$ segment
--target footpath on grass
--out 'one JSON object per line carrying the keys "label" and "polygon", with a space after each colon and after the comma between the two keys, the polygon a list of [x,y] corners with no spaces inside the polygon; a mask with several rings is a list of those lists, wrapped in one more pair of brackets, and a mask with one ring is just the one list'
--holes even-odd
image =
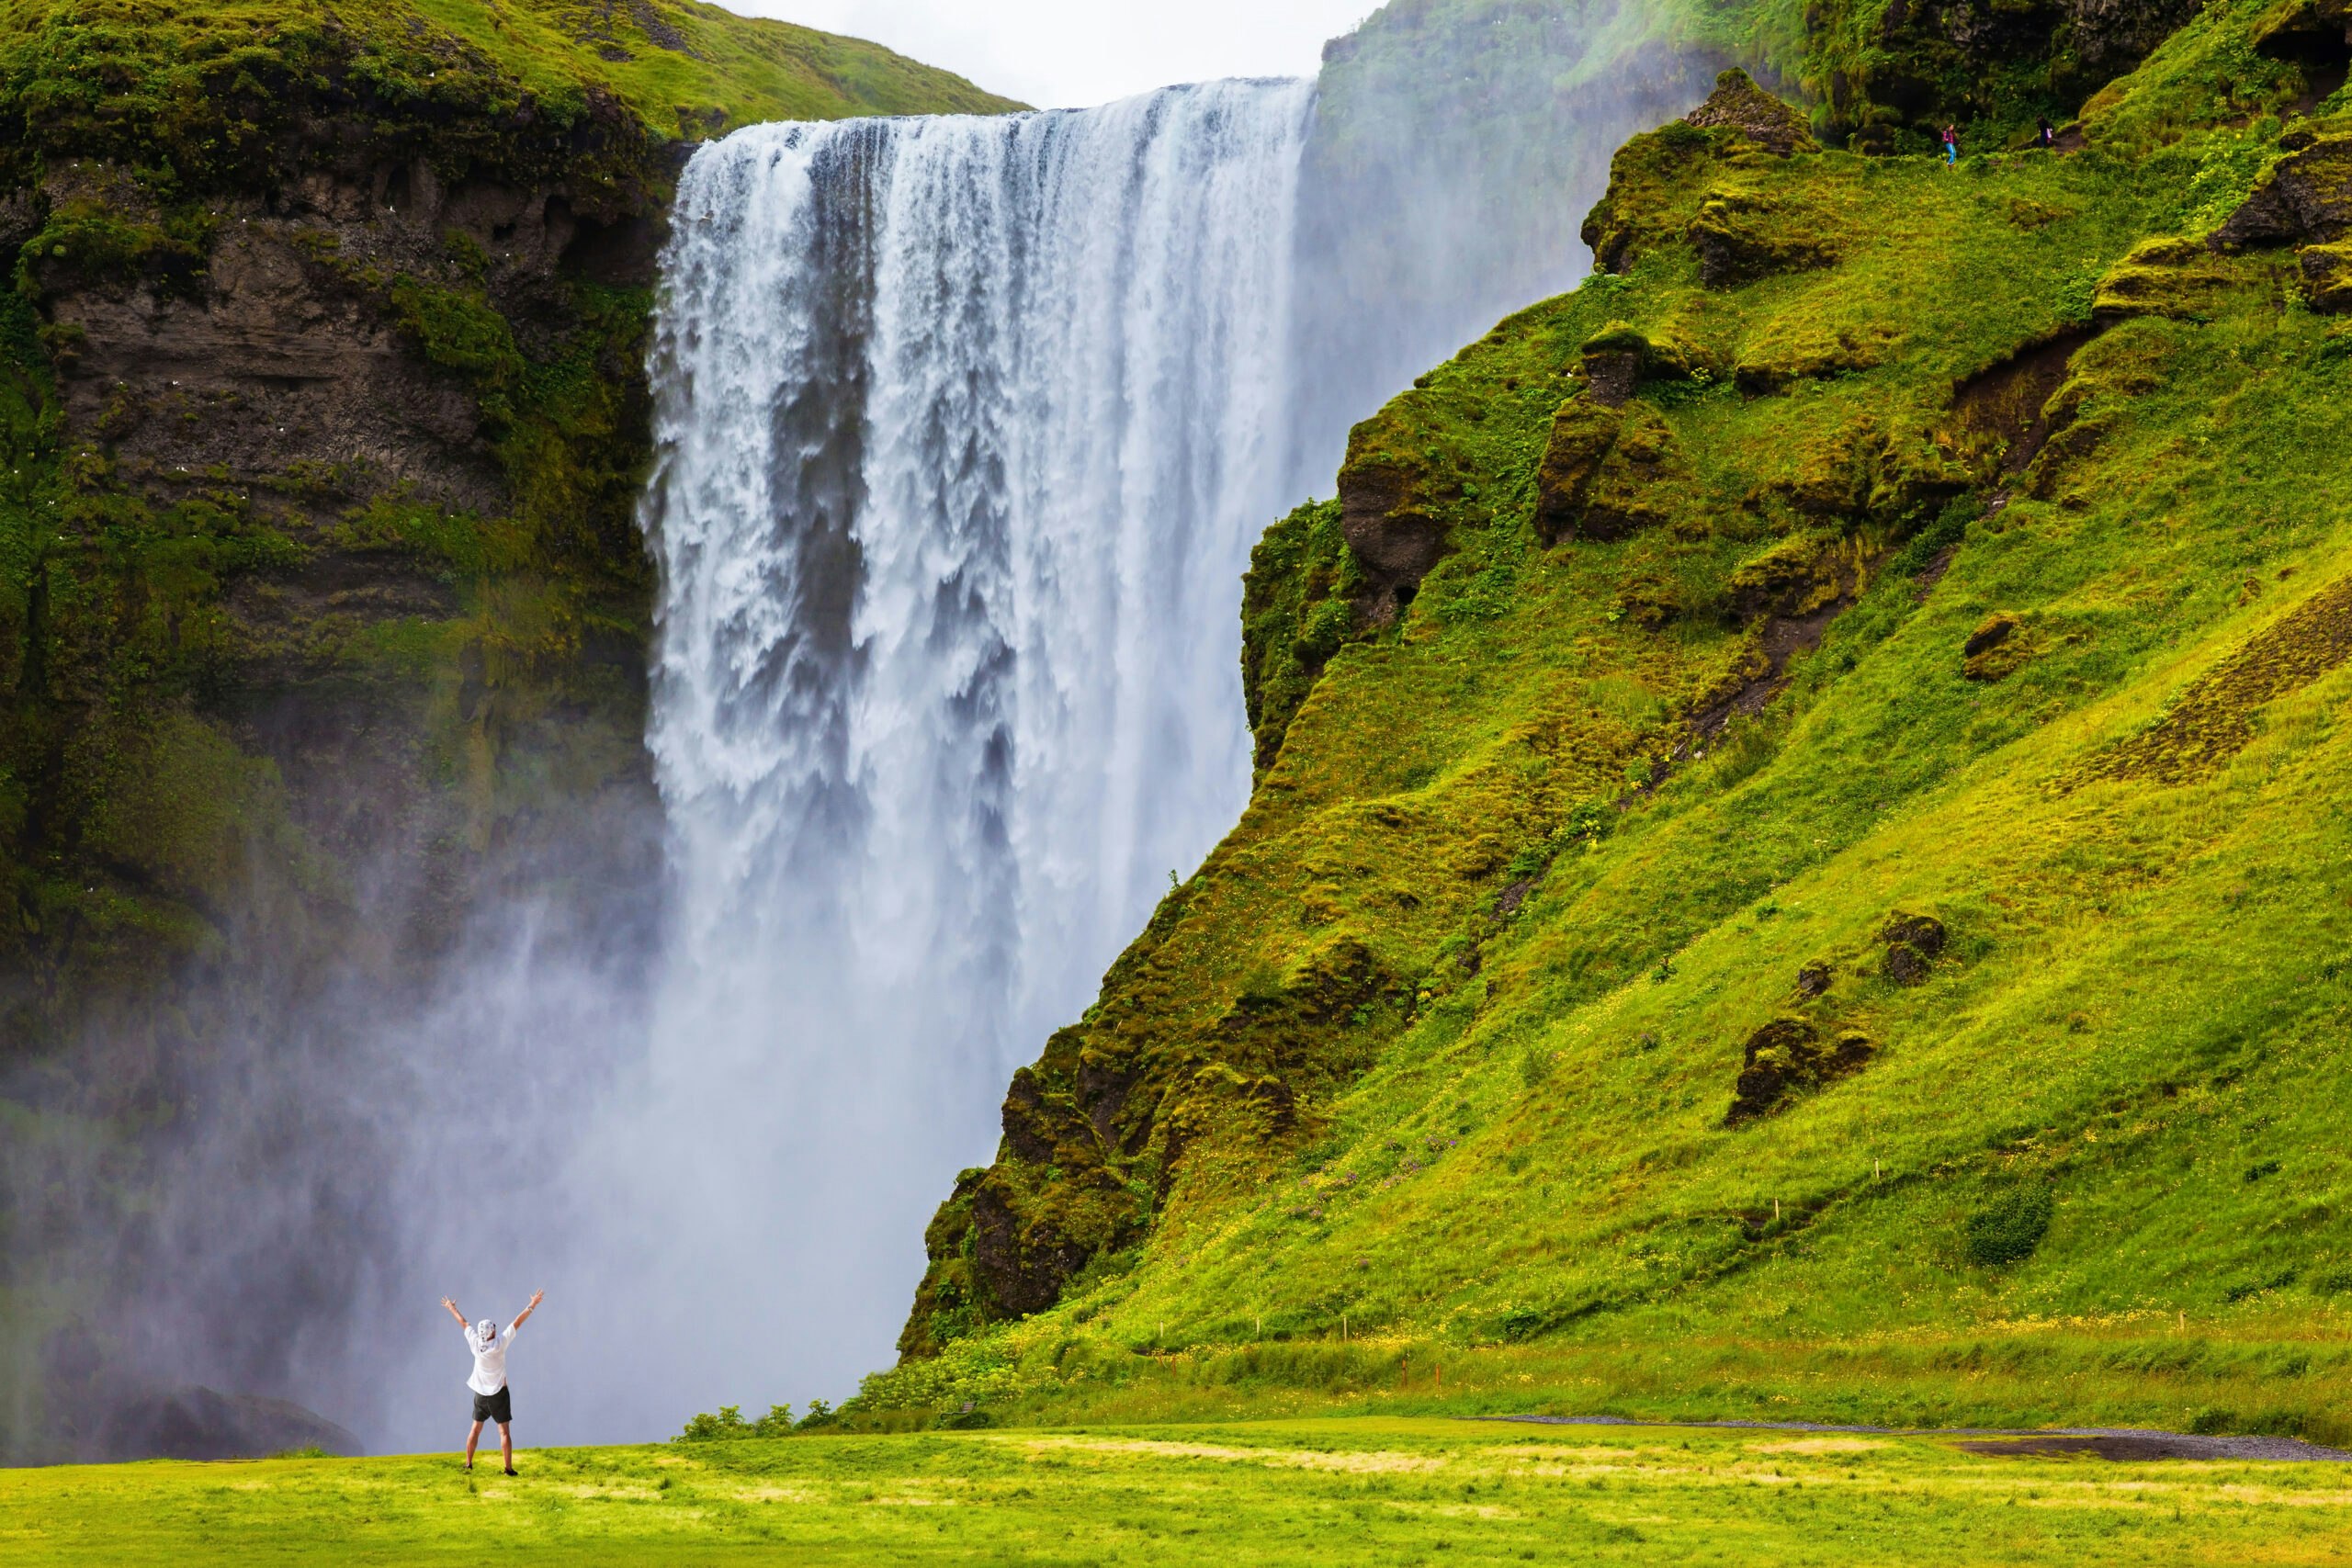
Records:
{"label": "footpath on grass", "polygon": [[1959,1439],[1957,1447],[1971,1453],[2051,1457],[2081,1453],[2116,1461],[2241,1461],[2276,1462],[2352,1462],[2352,1452],[2296,1438],[2267,1435],[2211,1435],[2139,1428],[2097,1427],[1912,1428],[1793,1421],[1727,1420],[1676,1423],[1645,1422],[1620,1416],[1514,1415],[1465,1419],[1554,1426],[1611,1426],[1679,1429],[1698,1428],[1790,1431]]}

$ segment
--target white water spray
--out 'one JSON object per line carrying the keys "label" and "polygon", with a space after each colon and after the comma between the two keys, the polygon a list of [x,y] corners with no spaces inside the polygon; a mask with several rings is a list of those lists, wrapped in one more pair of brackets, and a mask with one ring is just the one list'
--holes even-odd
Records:
{"label": "white water spray", "polygon": [[674,838],[679,908],[650,1072],[614,1134],[628,1181],[616,1235],[648,1323],[683,1314],[694,1329],[590,1424],[823,1390],[883,1363],[922,1266],[921,1226],[959,1166],[989,1158],[1005,1077],[1089,1000],[1105,964],[1239,813],[1250,779],[1235,603],[1250,544],[1283,506],[1295,187],[1313,95],[1307,83],[1225,83],[1173,89],[1089,112],[752,128],[698,153],[682,182],[653,355],[661,459],[645,515],[662,576],[652,744]]}

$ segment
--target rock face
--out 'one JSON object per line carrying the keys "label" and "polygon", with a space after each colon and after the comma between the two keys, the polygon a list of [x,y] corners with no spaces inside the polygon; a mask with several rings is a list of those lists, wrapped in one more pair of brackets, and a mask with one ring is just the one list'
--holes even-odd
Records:
{"label": "rock face", "polygon": [[2268,245],[2325,243],[2341,240],[2352,233],[2352,134],[2322,136],[2291,132],[2288,141],[2299,144],[2271,170],[2241,208],[2213,235],[2217,246],[2233,249]]}
{"label": "rock face", "polygon": [[1443,480],[1425,467],[1392,457],[1352,454],[1338,480],[1344,537],[1361,570],[1364,586],[1356,602],[1359,622],[1368,626],[1392,625],[1413,599],[1421,580],[1444,554],[1446,529],[1434,506],[1442,491]]}
{"label": "rock face", "polygon": [[1815,64],[1826,101],[1826,134],[1871,152],[1892,152],[1906,134],[1923,151],[1945,123],[1983,124],[1999,140],[2030,131],[2039,115],[2063,123],[2099,86],[2132,70],[2167,37],[2205,6],[2205,0],[1864,0],[1846,27],[1826,28]]}

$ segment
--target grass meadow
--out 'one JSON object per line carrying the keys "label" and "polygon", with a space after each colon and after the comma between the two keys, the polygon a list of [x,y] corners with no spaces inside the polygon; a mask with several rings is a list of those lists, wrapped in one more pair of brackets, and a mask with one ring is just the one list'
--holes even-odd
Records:
{"label": "grass meadow", "polygon": [[453,1456],[51,1468],[0,1472],[0,1559],[12,1564],[560,1562],[1359,1563],[1675,1562],[2154,1563],[2338,1562],[2352,1546],[2352,1472],[2335,1464],[2137,1462],[1978,1455],[1946,1438],[1687,1428],[1530,1426],[1430,1417],[878,1435],[522,1453],[519,1478],[460,1472]]}

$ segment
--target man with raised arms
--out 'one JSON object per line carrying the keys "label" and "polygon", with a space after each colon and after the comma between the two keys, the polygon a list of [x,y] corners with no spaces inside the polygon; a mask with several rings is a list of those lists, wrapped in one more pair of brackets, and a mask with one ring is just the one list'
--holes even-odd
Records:
{"label": "man with raised arms", "polygon": [[502,1331],[494,1319],[484,1318],[478,1324],[469,1324],[452,1299],[446,1297],[441,1302],[458,1322],[474,1359],[474,1370],[467,1383],[472,1393],[472,1422],[465,1448],[465,1469],[471,1471],[484,1423],[494,1420],[499,1427],[504,1474],[516,1475],[513,1461],[511,1396],[505,1369],[507,1350],[512,1339],[544,1299],[544,1291],[535,1292],[526,1307]]}

